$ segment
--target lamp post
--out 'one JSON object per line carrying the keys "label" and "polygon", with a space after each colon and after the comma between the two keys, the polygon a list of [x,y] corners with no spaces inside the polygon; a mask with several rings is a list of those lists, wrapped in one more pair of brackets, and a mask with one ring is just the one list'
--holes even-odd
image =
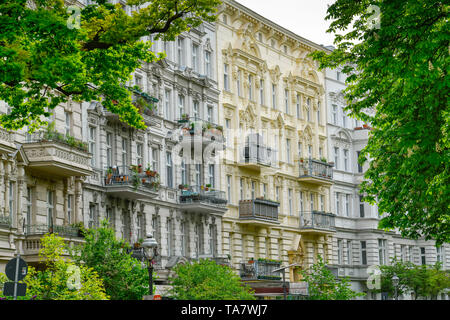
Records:
{"label": "lamp post", "polygon": [[150,296],[153,296],[153,276],[152,278],[153,272],[153,258],[157,256],[157,250],[158,244],[151,233],[146,234],[146,238],[141,245],[144,249],[144,253],[148,260],[149,283],[149,292]]}
{"label": "lamp post", "polygon": [[287,298],[286,282],[285,279],[285,269],[291,268],[291,267],[299,265],[296,263],[289,265],[285,267],[277,268],[279,269],[272,270],[272,273],[275,273],[282,272],[283,284],[283,297],[285,301]]}
{"label": "lamp post", "polygon": [[395,273],[393,277],[392,276],[392,281],[395,291],[395,300],[398,300],[398,291],[399,279],[397,275]]}

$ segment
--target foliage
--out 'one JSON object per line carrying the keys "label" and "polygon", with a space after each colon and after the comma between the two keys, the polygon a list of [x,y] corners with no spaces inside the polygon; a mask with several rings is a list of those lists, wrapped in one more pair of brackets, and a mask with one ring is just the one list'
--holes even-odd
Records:
{"label": "foliage", "polygon": [[199,26],[204,21],[214,21],[219,0],[154,0],[150,2],[146,0],[127,0],[126,4],[134,10],[129,16],[120,4],[113,5],[104,0],[95,0],[78,11],[69,8],[64,0],[12,0],[0,3],[0,96],[0,100],[6,101],[11,108],[11,114],[0,115],[0,123],[4,128],[17,130],[27,125],[32,131],[44,124],[45,119],[58,104],[71,100],[76,101],[99,101],[107,110],[118,115],[121,120],[138,129],[144,129],[145,125],[137,107],[133,105],[131,95],[133,88],[126,87],[125,83],[131,79],[131,74],[144,62],[152,62],[164,56],[151,52],[151,43],[140,40],[153,35],[164,40],[173,41],[178,34]]}
{"label": "foliage", "polygon": [[[328,8],[326,20],[332,20],[328,33],[336,33],[334,44],[336,48],[331,54],[317,51],[311,56],[319,61],[321,68],[343,67],[342,72],[348,75],[345,96],[348,103],[346,110],[361,120],[372,125],[368,144],[360,158],[360,164],[371,158],[370,167],[364,176],[368,180],[362,184],[362,192],[366,195],[365,200],[373,204],[377,202],[380,214],[384,214],[379,227],[386,229],[398,229],[404,237],[434,239],[440,244],[450,241],[450,150],[449,129],[450,123],[449,94],[449,46],[450,34],[448,30],[449,6],[440,0],[370,1],[337,0]],[[379,26],[372,23],[378,8],[381,15]]]}
{"label": "foliage", "polygon": [[[142,300],[143,295],[149,294],[149,284],[148,269],[142,267],[141,262],[134,258],[126,250],[131,248],[125,241],[116,239],[114,229],[110,228],[107,221],[103,220],[99,228],[85,230],[85,242],[81,245],[76,247],[71,254],[77,265],[85,265],[95,270],[104,281],[106,293],[110,296],[111,300]],[[157,278],[154,273],[153,278]]]}
{"label": "foliage", "polygon": [[179,264],[173,268],[176,276],[169,279],[172,286],[170,293],[176,300],[254,300],[253,293],[249,287],[241,283],[240,279],[233,271],[230,267],[216,264],[216,262],[208,259],[201,259],[192,263],[183,264]]}
{"label": "foliage", "polygon": [[378,292],[387,292],[391,296],[395,296],[395,290],[392,281],[394,274],[399,278],[399,282],[397,294],[401,295],[405,293],[414,293],[415,300],[420,297],[425,298],[436,298],[439,293],[446,289],[450,288],[450,275],[448,272],[441,269],[441,265],[438,263],[432,266],[430,265],[416,265],[410,262],[405,262],[394,259],[390,265],[386,265],[380,266],[381,274],[381,288]]}
{"label": "foliage", "polygon": [[349,300],[364,295],[364,293],[357,293],[350,289],[350,284],[348,278],[344,278],[337,280],[330,270],[326,266],[321,256],[318,256],[318,261],[309,268],[309,270],[301,270],[300,272],[304,280],[308,285],[308,298],[311,300]]}
{"label": "foliage", "polygon": [[[41,240],[41,247],[39,255],[45,267],[42,271],[30,266],[28,268],[28,274],[22,282],[27,285],[26,297],[18,297],[19,300],[28,300],[32,299],[43,300],[108,300],[102,281],[93,269],[85,266],[79,266],[78,268],[71,262],[66,261],[62,256],[65,252],[67,248],[62,238],[52,234],[47,234]],[[5,281],[7,278],[0,274],[0,283]],[[12,299],[11,296],[6,299]]]}

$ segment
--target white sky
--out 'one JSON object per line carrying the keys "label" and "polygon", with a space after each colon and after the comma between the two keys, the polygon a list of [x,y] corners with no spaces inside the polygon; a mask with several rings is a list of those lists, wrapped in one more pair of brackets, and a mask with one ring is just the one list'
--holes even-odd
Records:
{"label": "white sky", "polygon": [[306,39],[316,43],[316,44],[333,45],[334,36],[326,32],[331,22],[330,20],[325,21],[327,6],[336,1],[333,0],[235,0],[238,2],[264,17]]}

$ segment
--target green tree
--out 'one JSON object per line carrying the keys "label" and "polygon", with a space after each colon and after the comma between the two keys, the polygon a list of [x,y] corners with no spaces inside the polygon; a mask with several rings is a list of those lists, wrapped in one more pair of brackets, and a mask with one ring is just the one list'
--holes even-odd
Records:
{"label": "green tree", "polygon": [[364,296],[364,293],[357,293],[350,289],[350,284],[348,278],[336,279],[332,272],[328,269],[321,256],[318,256],[318,261],[307,270],[300,271],[304,282],[308,283],[308,298],[311,300],[349,300],[360,296]]}
{"label": "green tree", "polygon": [[347,77],[345,94],[348,104],[346,110],[356,117],[372,125],[368,144],[359,160],[361,164],[370,158],[370,166],[365,175],[366,180],[360,189],[369,203],[377,203],[380,214],[385,214],[379,223],[382,229],[398,229],[404,237],[434,239],[440,244],[450,241],[450,173],[449,130],[450,126],[449,89],[449,6],[440,0],[414,0],[396,1],[368,0],[357,1],[349,0],[337,0],[328,8],[326,20],[332,20],[328,32],[336,34],[334,44],[336,48],[331,54],[317,51],[311,55],[319,61],[321,68],[342,66]]}
{"label": "green tree", "polygon": [[253,292],[249,287],[243,284],[238,276],[233,271],[230,267],[216,264],[216,262],[208,259],[202,259],[193,263],[179,264],[173,268],[176,276],[169,279],[172,286],[169,294],[178,300],[254,300]]}
{"label": "green tree", "polygon": [[[141,262],[131,256],[133,254],[126,251],[131,247],[125,240],[116,238],[114,229],[110,228],[107,221],[103,220],[99,228],[86,229],[84,233],[85,239],[84,243],[74,248],[71,254],[74,261],[80,266],[84,265],[89,267],[96,271],[103,280],[106,292],[112,300],[142,300],[142,296],[149,294],[149,284],[148,269],[142,266]],[[156,279],[156,273],[152,277]]]}
{"label": "green tree", "polygon": [[152,62],[161,57],[150,51],[151,43],[141,40],[149,36],[166,40],[174,40],[176,36],[183,32],[199,26],[204,21],[214,21],[219,0],[127,0],[126,4],[133,8],[133,14],[127,15],[120,4],[113,5],[104,0],[94,0],[91,5],[85,6],[78,11],[66,5],[64,0],[13,0],[0,2],[0,95],[0,100],[6,101],[12,107],[11,114],[0,115],[0,125],[10,129],[18,129],[28,125],[32,131],[45,123],[42,116],[47,117],[58,104],[71,100],[76,101],[99,101],[111,112],[119,115],[121,120],[138,129],[146,128],[138,108],[132,104],[131,95],[132,89],[123,86],[130,78],[133,71],[144,63]]}
{"label": "green tree", "polygon": [[[18,297],[19,300],[27,300],[31,299],[44,300],[108,300],[102,280],[93,269],[85,266],[76,266],[71,262],[65,260],[62,256],[68,249],[62,238],[54,234],[47,234],[41,240],[41,248],[39,251],[39,256],[44,265],[44,270],[40,271],[30,265],[28,268],[28,274],[22,282],[27,285],[27,292],[25,297]],[[0,283],[4,283],[7,279],[4,275],[0,274]],[[7,298],[12,300],[12,297]]]}
{"label": "green tree", "polygon": [[446,289],[450,288],[450,276],[448,272],[441,269],[441,264],[437,263],[434,265],[416,265],[410,262],[404,262],[394,259],[390,265],[386,265],[380,266],[381,274],[381,289],[377,292],[387,292],[391,296],[395,296],[395,289],[392,282],[394,274],[399,278],[399,282],[397,294],[414,293],[415,299],[422,298],[426,299],[429,298],[435,299],[437,295]]}

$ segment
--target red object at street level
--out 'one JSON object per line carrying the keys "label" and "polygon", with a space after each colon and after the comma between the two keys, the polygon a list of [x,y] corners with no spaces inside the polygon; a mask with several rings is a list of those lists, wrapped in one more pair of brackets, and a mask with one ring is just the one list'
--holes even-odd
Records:
{"label": "red object at street level", "polygon": [[153,300],[162,300],[161,296],[159,295],[154,295]]}

